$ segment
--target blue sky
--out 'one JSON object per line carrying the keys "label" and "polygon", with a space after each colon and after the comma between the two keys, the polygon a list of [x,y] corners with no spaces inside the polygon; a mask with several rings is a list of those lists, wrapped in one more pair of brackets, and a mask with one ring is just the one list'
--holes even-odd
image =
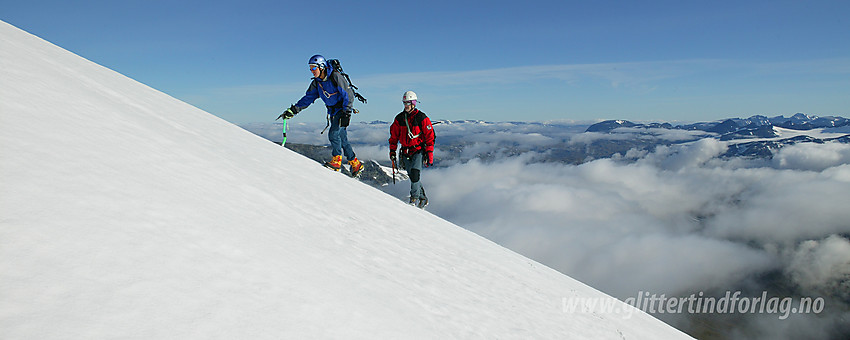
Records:
{"label": "blue sky", "polygon": [[[416,90],[421,100],[420,108],[436,119],[478,119],[494,121],[587,120],[606,119],[698,121],[763,114],[769,116],[802,112],[820,115],[850,115],[850,1],[525,1],[512,3],[445,1],[396,2],[306,1],[0,1],[0,19],[234,123],[273,121],[284,108],[298,100],[310,82],[306,60],[315,53],[339,59],[369,103],[359,105],[358,121],[389,120],[402,109],[400,99],[404,90]],[[324,106],[318,101],[295,119],[324,122]]]}

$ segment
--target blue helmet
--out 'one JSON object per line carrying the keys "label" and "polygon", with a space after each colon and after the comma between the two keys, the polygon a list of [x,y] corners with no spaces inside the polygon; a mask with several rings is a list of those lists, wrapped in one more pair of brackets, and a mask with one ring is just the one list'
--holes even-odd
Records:
{"label": "blue helmet", "polygon": [[325,59],[322,55],[318,55],[318,54],[313,56],[309,59],[308,64],[314,64],[319,65],[319,67],[323,69],[327,67],[327,64]]}

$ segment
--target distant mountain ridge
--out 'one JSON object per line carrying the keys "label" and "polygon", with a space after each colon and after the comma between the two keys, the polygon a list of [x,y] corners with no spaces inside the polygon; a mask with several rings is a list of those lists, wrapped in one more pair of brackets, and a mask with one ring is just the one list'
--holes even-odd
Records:
{"label": "distant mountain ridge", "polygon": [[[594,124],[587,128],[586,132],[596,132],[609,133],[618,128],[658,128],[688,130],[696,130],[717,133],[723,136],[744,131],[769,131],[768,127],[778,127],[795,130],[810,130],[820,128],[830,128],[850,125],[850,119],[838,116],[826,116],[822,117],[802,113],[798,113],[787,118],[782,115],[769,118],[762,115],[755,115],[748,118],[731,118],[719,121],[709,122],[701,122],[675,126],[669,123],[650,123],[646,124],[636,123],[625,120],[608,120]],[[762,137],[777,137],[773,136],[759,136]]]}
{"label": "distant mountain ridge", "polygon": [[803,113],[798,113],[790,117],[776,116],[771,118],[761,115],[755,115],[748,118],[732,118],[711,122],[701,122],[675,126],[669,123],[635,123],[625,120],[608,120],[594,124],[588,127],[586,132],[607,133],[617,133],[614,131],[621,128],[640,129],[661,129],[695,131],[702,131],[718,135],[718,139],[722,141],[733,141],[729,145],[728,150],[721,156],[728,158],[732,157],[771,158],[775,151],[787,146],[802,143],[813,143],[822,144],[826,142],[835,141],[843,143],[850,143],[850,134],[839,137],[819,138],[815,136],[801,135],[780,139],[781,135],[777,132],[776,128],[781,128],[799,131],[845,127],[850,127],[850,119],[838,116],[826,116],[822,117]]}
{"label": "distant mountain ridge", "polygon": [[811,143],[822,144],[833,141],[843,143],[850,143],[850,135],[833,138],[829,138],[823,139],[803,135],[774,141],[758,141],[739,143],[729,145],[727,152],[722,155],[722,157],[730,158],[733,157],[748,157],[771,158],[774,151],[786,146],[804,143]]}

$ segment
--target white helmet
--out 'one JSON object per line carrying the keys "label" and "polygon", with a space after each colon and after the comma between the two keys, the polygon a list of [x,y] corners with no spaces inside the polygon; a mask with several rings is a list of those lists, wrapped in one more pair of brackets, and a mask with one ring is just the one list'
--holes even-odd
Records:
{"label": "white helmet", "polygon": [[411,91],[406,91],[403,96],[402,101],[404,102],[413,101],[417,101],[417,96],[415,92]]}

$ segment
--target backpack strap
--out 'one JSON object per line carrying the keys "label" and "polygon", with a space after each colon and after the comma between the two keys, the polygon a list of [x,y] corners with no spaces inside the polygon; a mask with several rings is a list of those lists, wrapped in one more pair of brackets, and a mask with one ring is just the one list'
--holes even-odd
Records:
{"label": "backpack strap", "polygon": [[[331,59],[327,61],[329,62],[333,72],[339,72],[339,74],[345,77],[348,82],[349,86],[352,90],[352,92],[357,100],[358,100],[365,104],[368,101],[364,97],[357,92],[358,87],[353,84],[350,79],[349,75],[343,71],[338,59]],[[339,88],[339,83],[338,85],[332,76],[330,78],[336,87]]]}
{"label": "backpack strap", "polygon": [[[414,135],[412,132],[411,127],[410,129],[409,119],[407,119],[407,114],[405,114],[404,121],[404,123],[407,129],[409,139],[414,139],[419,137],[419,134]],[[413,117],[414,120],[414,124],[418,125],[420,125],[420,135],[421,133],[421,121],[417,124],[416,120],[418,117],[418,113],[417,111],[417,115]]]}

